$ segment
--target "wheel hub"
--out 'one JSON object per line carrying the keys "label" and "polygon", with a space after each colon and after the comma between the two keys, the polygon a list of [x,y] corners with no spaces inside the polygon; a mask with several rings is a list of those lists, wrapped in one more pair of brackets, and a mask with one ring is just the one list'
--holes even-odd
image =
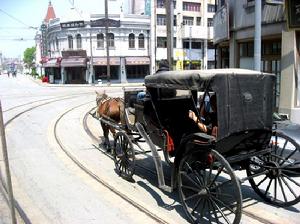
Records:
{"label": "wheel hub", "polygon": [[267,175],[270,179],[274,179],[278,177],[278,175],[279,177],[281,173],[281,169],[278,168],[280,167],[279,164],[276,162],[273,161],[266,163],[267,168],[268,166],[269,172],[268,171]]}

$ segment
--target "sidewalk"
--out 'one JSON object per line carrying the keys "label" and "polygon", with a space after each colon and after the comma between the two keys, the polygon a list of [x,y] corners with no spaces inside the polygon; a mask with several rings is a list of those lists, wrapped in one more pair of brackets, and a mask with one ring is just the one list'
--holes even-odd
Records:
{"label": "sidewalk", "polygon": [[24,77],[28,77],[30,79],[34,82],[42,86],[49,87],[140,87],[144,85],[144,82],[139,82],[115,83],[111,83],[109,86],[107,83],[97,84],[53,84],[42,82],[41,79],[35,78],[34,78],[30,75],[24,75]]}

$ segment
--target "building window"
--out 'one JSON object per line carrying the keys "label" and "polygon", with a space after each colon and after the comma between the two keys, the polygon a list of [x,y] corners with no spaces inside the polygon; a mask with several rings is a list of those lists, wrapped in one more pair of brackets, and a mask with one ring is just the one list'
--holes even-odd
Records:
{"label": "building window", "polygon": [[56,36],[55,43],[57,52],[59,49],[59,41],[57,37]]}
{"label": "building window", "polygon": [[[165,8],[165,2],[164,4],[165,0],[157,0],[157,8]],[[176,1],[173,1],[173,4],[175,10],[176,8]]]}
{"label": "building window", "polygon": [[[202,42],[198,41],[191,41],[191,49],[201,49]],[[184,41],[183,39],[183,48],[185,49],[189,49],[189,40],[185,39]]]}
{"label": "building window", "polygon": [[201,3],[185,2],[183,2],[183,11],[191,11],[200,12],[201,7]]}
{"label": "building window", "polygon": [[194,21],[194,18],[192,17],[188,17],[184,16],[183,19],[183,25],[188,25],[192,26]]}
{"label": "building window", "polygon": [[143,34],[139,34],[138,41],[138,47],[141,48],[145,48],[144,39],[144,35]]}
{"label": "building window", "polygon": [[212,4],[208,4],[207,7],[207,11],[210,12],[215,12],[215,5]]}
{"label": "building window", "polygon": [[104,36],[101,32],[100,34],[97,34],[97,48],[104,48]]}
{"label": "building window", "polygon": [[109,33],[107,34],[108,42],[108,47],[114,47],[115,46],[114,43],[114,34],[113,33]]}
{"label": "building window", "polygon": [[244,42],[246,43],[240,43],[239,46],[240,44],[239,48],[240,52],[240,57],[253,57],[254,55],[254,46],[252,41],[252,43],[248,42]]}
{"label": "building window", "polygon": [[76,38],[77,49],[81,49],[82,47],[82,39],[80,34],[78,34],[77,33]]}
{"label": "building window", "polygon": [[166,25],[166,15],[164,15],[158,14],[157,17],[157,25]]}
{"label": "building window", "polygon": [[207,26],[209,27],[213,27],[213,19],[212,18],[208,18],[207,21]]}
{"label": "building window", "polygon": [[201,26],[201,17],[197,17],[196,20],[196,24],[197,26]]}
{"label": "building window", "polygon": [[130,33],[128,39],[129,41],[129,48],[135,48],[135,36],[132,32],[131,35]]}
{"label": "building window", "polygon": [[167,48],[167,38],[165,37],[157,37],[157,48]]}
{"label": "building window", "polygon": [[73,49],[73,37],[72,36],[68,36],[68,45],[69,49]]}

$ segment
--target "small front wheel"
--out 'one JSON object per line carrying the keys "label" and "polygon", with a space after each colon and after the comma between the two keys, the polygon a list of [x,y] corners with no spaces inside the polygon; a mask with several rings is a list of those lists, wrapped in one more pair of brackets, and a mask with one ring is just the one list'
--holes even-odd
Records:
{"label": "small front wheel", "polygon": [[241,219],[242,199],[240,185],[231,167],[224,157],[214,150],[213,149],[210,153],[202,155],[201,153],[193,153],[185,155],[181,161],[179,166],[178,177],[178,189],[182,204],[187,215],[192,223],[239,223]]}
{"label": "small front wheel", "polygon": [[126,133],[122,132],[118,132],[115,136],[114,141],[113,155],[116,169],[117,173],[124,178],[129,180],[132,179],[133,173],[134,175],[135,163],[135,155],[133,145],[129,137]]}

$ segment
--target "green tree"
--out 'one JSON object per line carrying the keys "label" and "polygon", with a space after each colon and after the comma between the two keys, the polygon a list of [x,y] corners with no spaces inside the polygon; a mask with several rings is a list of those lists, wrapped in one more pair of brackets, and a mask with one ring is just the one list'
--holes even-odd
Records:
{"label": "green tree", "polygon": [[36,51],[36,47],[30,47],[32,48],[27,48],[24,52],[24,56],[23,60],[25,64],[26,64],[28,68],[32,68],[33,67],[33,63],[35,58]]}

